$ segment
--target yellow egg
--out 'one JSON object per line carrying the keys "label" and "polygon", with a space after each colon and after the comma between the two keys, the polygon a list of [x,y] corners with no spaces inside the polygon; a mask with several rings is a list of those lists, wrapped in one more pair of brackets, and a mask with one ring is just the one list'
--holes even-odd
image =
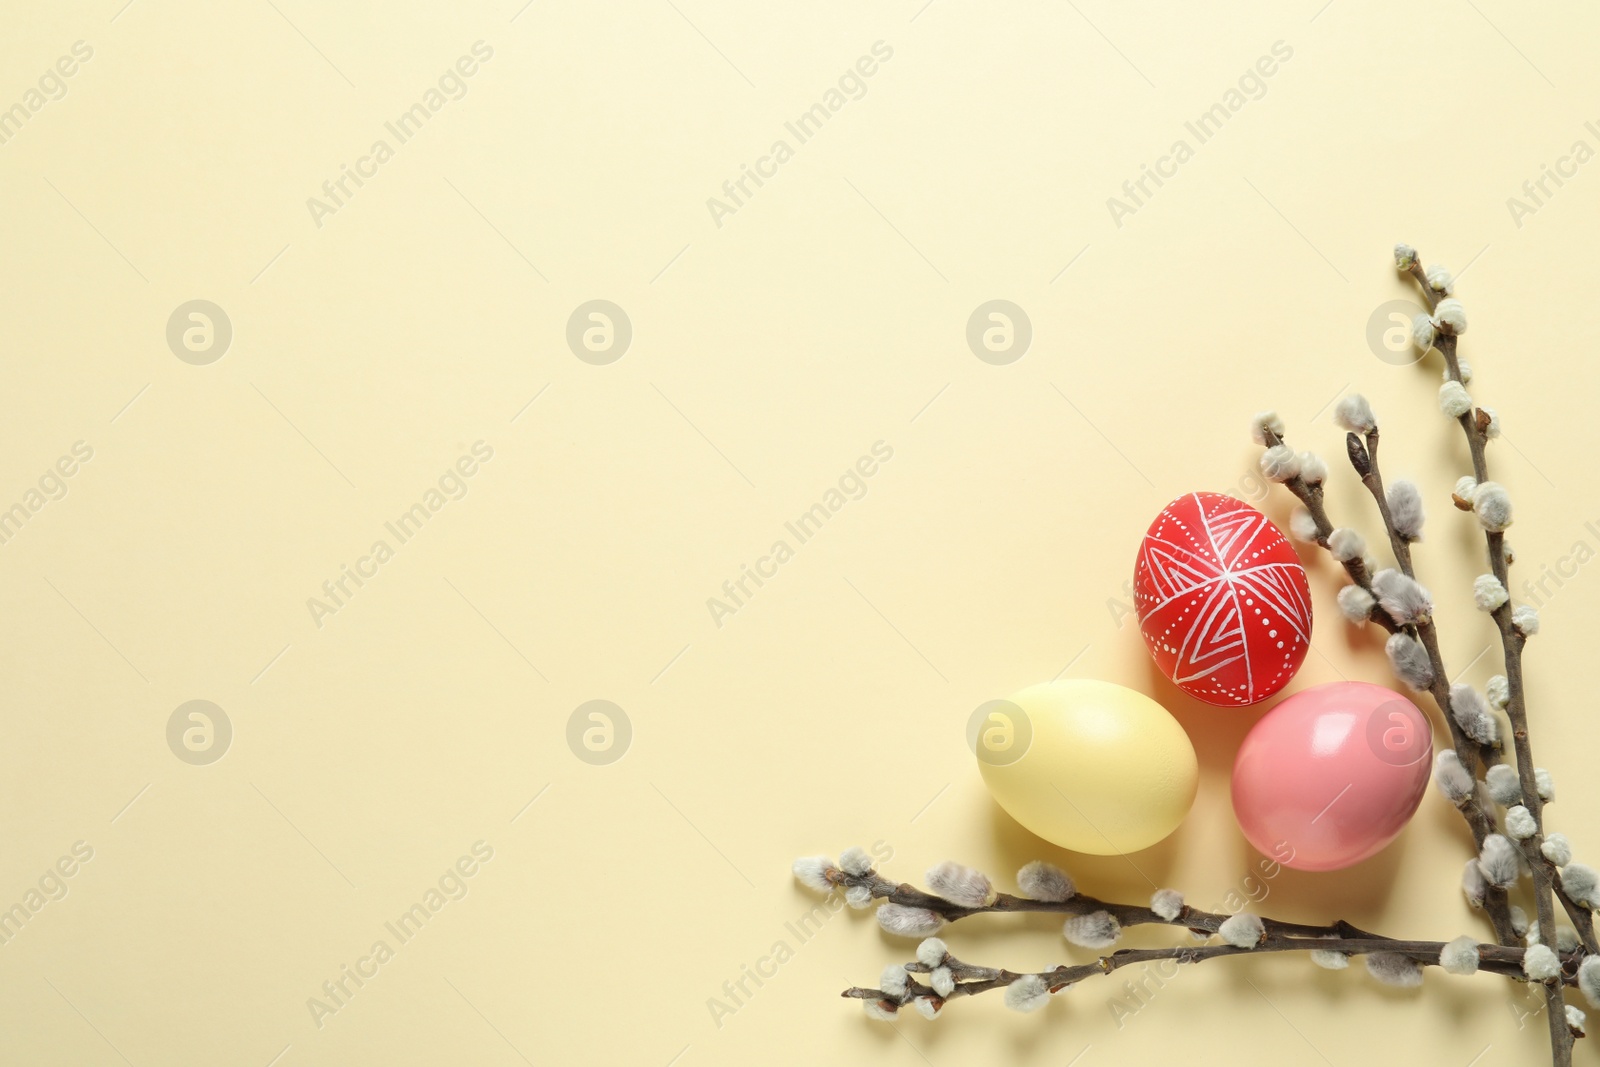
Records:
{"label": "yellow egg", "polygon": [[1198,767],[1194,750],[1182,726],[1155,700],[1131,689],[1103,681],[1071,680],[1032,685],[1004,701],[992,701],[976,711],[967,731],[984,779],[997,803],[1030,832],[1062,848],[1097,855],[1126,853],[1149,847],[1169,835],[1187,815],[1197,791]]}

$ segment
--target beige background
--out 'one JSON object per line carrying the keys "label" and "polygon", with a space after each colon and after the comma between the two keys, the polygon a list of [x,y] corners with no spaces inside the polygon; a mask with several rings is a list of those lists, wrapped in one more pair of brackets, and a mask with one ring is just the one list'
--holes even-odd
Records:
{"label": "beige background", "polygon": [[[0,550],[7,735],[0,757],[0,907],[19,902],[78,840],[94,854],[0,951],[0,1059],[25,1064],[676,1063],[1122,1063],[1175,1054],[1192,1063],[1533,1062],[1546,1037],[1512,986],[1433,975],[1410,997],[1281,957],[1187,971],[1117,1027],[1118,983],[1085,984],[1038,1016],[1012,1016],[993,998],[955,1005],[939,1023],[872,1024],[836,994],[910,952],[847,911],[802,945],[785,928],[814,904],[788,873],[794,855],[883,841],[901,878],[953,856],[1009,879],[1027,858],[1056,858],[1097,894],[1142,900],[1158,882],[1211,905],[1258,881],[1226,797],[1230,755],[1256,714],[1211,712],[1160,684],[1120,606],[1139,535],[1163,502],[1202,487],[1262,500],[1245,425],[1256,408],[1277,406],[1297,443],[1340,459],[1330,402],[1359,388],[1385,416],[1387,470],[1425,484],[1433,520],[1419,563],[1440,601],[1446,658],[1479,684],[1494,670],[1488,621],[1467,609],[1479,542],[1442,494],[1466,462],[1458,434],[1433,410],[1438,366],[1377,358],[1366,331],[1376,308],[1409,295],[1388,258],[1400,238],[1460,270],[1478,398],[1502,411],[1507,435],[1491,462],[1519,503],[1517,576],[1567,569],[1528,659],[1537,748],[1561,787],[1549,819],[1592,861],[1597,790],[1575,754],[1594,737],[1588,663],[1600,577],[1563,559],[1600,546],[1594,466],[1596,167],[1584,167],[1519,227],[1505,201],[1583,140],[1598,148],[1593,9],[1471,0],[1414,4],[990,5],[950,0],[769,6],[688,0],[404,5],[102,0],[7,7],[0,33],[0,107],[10,107],[80,39],[94,54],[0,151],[5,416],[0,421],[0,507],[16,503],[80,439],[94,455]],[[1019,830],[989,802],[961,733],[977,704],[1063,672],[1144,687],[1182,719],[1202,758],[1195,810],[1164,845],[1125,860],[1066,857]],[[1487,929],[1459,899],[1465,831],[1434,794],[1396,845],[1353,871],[1266,882],[1266,913],[1441,938]],[[720,629],[705,605],[881,439],[893,460]],[[880,40],[893,59],[719,229],[705,204]],[[1105,204],[1280,40],[1293,58],[1120,229]],[[320,629],[306,605],[480,439],[494,457]],[[306,205],[480,39],[494,56],[320,228]],[[307,1005],[480,840],[494,857],[320,1029]],[[1293,686],[1388,674],[1375,642],[1335,618],[1336,573],[1315,560],[1316,650]],[[1045,922],[991,921],[951,932],[963,957],[1013,968],[1084,958]],[[972,309],[1000,297],[1027,310],[1033,346],[1007,367],[980,362],[963,340]],[[599,297],[627,310],[632,346],[607,367],[580,362],[563,339],[572,310]],[[620,762],[587,766],[565,744],[568,716],[591,698],[624,707],[634,735]],[[220,304],[235,332],[223,359],[191,366],[167,348],[167,318],[192,298]],[[167,748],[167,719],[192,698],[223,707],[235,733],[222,760],[194,767]],[[796,953],[719,1028],[706,1004],[782,939]],[[1371,508],[1338,461],[1334,513],[1375,533]]]}

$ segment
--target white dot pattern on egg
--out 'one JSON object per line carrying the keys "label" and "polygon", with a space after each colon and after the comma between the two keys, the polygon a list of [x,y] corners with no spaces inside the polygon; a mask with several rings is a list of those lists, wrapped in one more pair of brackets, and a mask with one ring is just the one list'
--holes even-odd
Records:
{"label": "white dot pattern on egg", "polygon": [[1256,703],[1281,690],[1295,674],[1307,654],[1313,624],[1308,581],[1291,544],[1265,515],[1241,501],[1216,493],[1191,493],[1172,502],[1155,518],[1140,547],[1134,582],[1136,607],[1146,645],[1163,673],[1188,694],[1214,705],[1241,706]]}

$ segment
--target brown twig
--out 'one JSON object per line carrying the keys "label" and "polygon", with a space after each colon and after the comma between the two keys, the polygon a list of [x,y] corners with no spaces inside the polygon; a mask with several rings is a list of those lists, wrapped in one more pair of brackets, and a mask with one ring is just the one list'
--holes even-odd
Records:
{"label": "brown twig", "polygon": [[[1331,553],[1329,539],[1335,528],[1328,517],[1323,500],[1324,493],[1321,484],[1309,484],[1299,474],[1283,483],[1303,504],[1314,521],[1317,532],[1315,543]],[[1371,583],[1371,575],[1363,559],[1358,555],[1341,564],[1354,583],[1376,598]],[[1369,618],[1390,633],[1398,632],[1403,628],[1387,612],[1375,603]],[[1268,448],[1287,444],[1286,439],[1269,427],[1262,427],[1264,442]]]}
{"label": "brown twig", "polygon": [[[1405,632],[1419,638],[1429,655],[1434,675],[1431,693],[1449,729],[1453,744],[1465,767],[1474,768],[1481,754],[1478,745],[1465,735],[1450,711],[1448,679],[1438,649],[1438,640],[1431,620],[1403,626],[1378,604],[1366,563],[1358,557],[1343,563],[1350,578],[1375,599],[1369,618],[1390,633]],[[1378,432],[1374,426],[1363,445],[1359,436],[1350,433],[1347,450],[1353,466],[1376,498],[1397,559],[1407,577],[1415,577],[1408,546],[1395,530],[1376,461]],[[1322,486],[1308,484],[1298,475],[1283,484],[1305,505],[1316,525],[1318,544],[1326,550],[1333,527],[1324,507]],[[1499,944],[1510,945],[1519,941],[1512,924],[1508,897],[1504,889],[1490,886],[1485,894],[1484,905]],[[1456,804],[1466,823],[1479,850],[1485,838],[1496,830],[1493,815],[1485,809],[1474,792]],[[1270,427],[1262,427],[1264,442],[1270,448],[1287,442]]]}
{"label": "brown twig", "polygon": [[[997,892],[990,903],[978,906],[967,906],[955,903],[906,883],[895,883],[881,878],[873,871],[859,877],[840,871],[836,884],[847,889],[852,886],[866,886],[874,899],[933,912],[948,924],[978,914],[1013,913],[1052,913],[1066,915],[1085,915],[1103,911],[1115,918],[1120,926],[1167,925],[1209,935],[1216,933],[1230,916],[1206,911],[1185,905],[1174,919],[1164,918],[1148,907],[1106,901],[1087,894],[1077,893],[1063,901],[1042,900]],[[1355,937],[1375,939],[1380,937],[1341,920],[1329,925],[1305,924],[1262,918],[1268,934],[1286,937]]]}
{"label": "brown twig", "polygon": [[[903,995],[869,987],[852,987],[842,991],[841,997],[875,1001],[901,1008],[920,997],[936,998],[939,1002],[1007,987],[1023,977],[1037,976],[1053,993],[1090,977],[1106,975],[1131,964],[1162,961],[1192,964],[1218,958],[1267,953],[1329,951],[1352,956],[1385,953],[1401,954],[1423,966],[1437,966],[1446,942],[1399,940],[1384,938],[1304,937],[1269,937],[1251,948],[1232,944],[1120,950],[1085,964],[1063,965],[1042,972],[1014,972],[1003,969],[979,967],[948,957],[944,963],[932,966],[917,960],[904,965],[910,974],[928,974],[938,966],[949,967],[957,983],[948,995],[911,979]],[[1523,980],[1524,947],[1478,944],[1478,970]],[[1568,953],[1561,977],[1551,981],[1557,985],[1576,985],[1576,977],[1568,975],[1580,953]],[[1565,1011],[1558,1013],[1561,1025],[1566,1027]]]}
{"label": "brown twig", "polygon": [[[1499,762],[1499,745],[1484,745],[1467,736],[1451,711],[1450,682],[1442,657],[1436,624],[1430,615],[1417,619],[1413,629],[1430,662],[1432,677],[1429,692],[1447,724],[1454,749],[1463,766],[1474,770],[1480,761],[1487,767]],[[1388,498],[1379,461],[1380,429],[1374,426],[1364,434],[1347,433],[1347,451],[1359,477],[1374,499],[1400,572],[1414,581],[1417,577],[1409,539],[1397,528]],[[1475,845],[1481,850],[1485,838],[1496,831],[1494,817],[1473,794],[1456,803],[1473,832]],[[1487,896],[1485,904],[1500,944],[1514,944],[1518,939],[1511,925],[1505,891],[1490,887],[1497,903],[1492,907]]]}
{"label": "brown twig", "polygon": [[[1212,959],[1258,953],[1325,951],[1350,956],[1384,953],[1402,956],[1422,967],[1441,965],[1446,942],[1391,938],[1361,929],[1343,920],[1321,926],[1258,917],[1260,924],[1253,943],[1240,944],[1236,933],[1230,943],[1119,950],[1086,964],[1062,965],[1042,972],[1020,972],[971,964],[952,956],[941,940],[926,940],[919,946],[918,959],[904,965],[905,987],[893,990],[859,986],[843,990],[842,997],[865,1000],[882,1015],[924,999],[936,1015],[948,1000],[1008,987],[1022,978],[1036,977],[1050,993],[1131,964],[1158,961],[1192,964]],[[1231,917],[1179,904],[1169,918],[1149,907],[1113,902],[1075,892],[1062,872],[1051,870],[1067,899],[1045,899],[995,892],[984,875],[962,867],[960,883],[982,903],[962,903],[905,883],[892,882],[863,865],[846,870],[829,862],[808,873],[807,880],[820,889],[865,892],[889,905],[930,912],[949,924],[978,914],[1041,913],[1084,915],[1102,912],[1116,919],[1119,927],[1155,924],[1183,927],[1204,938],[1220,932]],[[1521,945],[1475,944],[1477,970],[1529,982],[1524,969],[1529,949]],[[1541,984],[1560,1001],[1562,985],[1575,985],[1581,949],[1558,956],[1561,971]],[[1565,1008],[1559,1005],[1554,1008],[1561,1027],[1567,1029]],[[933,975],[932,984],[919,983],[913,975]],[[953,865],[944,865],[929,874],[930,882],[936,874]]]}
{"label": "brown twig", "polygon": [[[1491,613],[1501,639],[1509,695],[1506,710],[1510,723],[1523,801],[1538,826],[1538,834],[1522,842],[1524,855],[1535,872],[1535,886],[1543,880],[1561,901],[1590,954],[1599,952],[1591,910],[1573,901],[1560,886],[1554,865],[1544,856],[1540,848],[1544,839],[1543,800],[1539,793],[1527,723],[1525,678],[1522,668],[1522,654],[1527,639],[1514,625],[1512,604],[1508,601]],[[1488,418],[1479,408],[1475,413],[1461,415],[1459,420],[1467,437],[1474,467],[1474,479],[1480,483],[1488,480],[1486,453]],[[1491,570],[1501,585],[1509,589],[1509,562],[1503,531],[1484,531]],[[1457,336],[1449,333],[1436,339],[1452,380],[1462,382],[1459,358],[1456,353]]]}
{"label": "brown twig", "polygon": [[[1591,952],[1596,940],[1588,910],[1568,899],[1541,848],[1544,838],[1542,808],[1528,732],[1524,681],[1521,660],[1525,637],[1512,622],[1513,609],[1509,600],[1491,612],[1500,634],[1509,695],[1506,711],[1510,724],[1523,802],[1535,822],[1536,833],[1517,842],[1531,870],[1540,942],[1555,946],[1556,933],[1552,894],[1558,896]],[[1489,481],[1486,451],[1488,419],[1480,410],[1464,412],[1456,418],[1465,436],[1472,461],[1475,482]],[[1554,1060],[1559,1065],[1570,1063],[1572,1037],[1566,1026],[1556,1020],[1564,1005],[1559,990],[1547,987],[1546,998]],[[1439,322],[1435,342],[1445,361],[1447,379],[1465,386],[1457,351],[1458,335],[1448,323]],[[1503,532],[1485,530],[1491,570],[1502,586],[1509,588],[1508,569]],[[1413,255],[1407,271],[1418,283],[1431,312],[1436,312],[1445,295],[1429,285],[1418,255]]]}
{"label": "brown twig", "polygon": [[[1521,843],[1524,856],[1560,901],[1589,953],[1600,953],[1600,941],[1596,938],[1592,911],[1575,901],[1561,888],[1555,867],[1540,850],[1544,837],[1542,810],[1544,802],[1538,791],[1526,717],[1526,691],[1521,659],[1526,639],[1516,628],[1512,619],[1513,607],[1509,601],[1491,613],[1501,639],[1509,695],[1506,711],[1511,727],[1523,802],[1537,823],[1539,833]],[[1487,450],[1489,418],[1480,408],[1457,417],[1468,446],[1476,482],[1488,482]],[[1509,589],[1509,561],[1503,531],[1484,531],[1491,571],[1504,588]],[[1457,348],[1459,336],[1445,329],[1434,341],[1444,359],[1449,379],[1465,385]],[[1428,286],[1419,264],[1407,273],[1417,278],[1432,311],[1444,295]],[[1541,922],[1541,938],[1547,935]],[[1535,886],[1542,881],[1536,874]]]}

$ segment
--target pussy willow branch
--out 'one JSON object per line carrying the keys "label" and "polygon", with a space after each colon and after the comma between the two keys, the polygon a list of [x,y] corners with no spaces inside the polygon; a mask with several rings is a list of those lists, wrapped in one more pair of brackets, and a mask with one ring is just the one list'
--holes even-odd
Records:
{"label": "pussy willow branch", "polygon": [[[1561,886],[1555,866],[1541,851],[1544,839],[1543,800],[1539,794],[1527,720],[1525,679],[1522,668],[1522,652],[1527,639],[1513,624],[1513,606],[1509,600],[1490,613],[1500,634],[1509,698],[1505,709],[1510,723],[1523,804],[1535,821],[1536,833],[1519,844],[1532,872],[1541,940],[1553,945],[1554,913],[1549,901],[1552,893],[1560,900],[1588,952],[1600,953],[1591,911],[1570,898]],[[1456,417],[1468,444],[1475,479],[1479,483],[1488,482],[1487,452],[1489,416],[1479,408]],[[1445,361],[1447,378],[1465,386],[1457,349],[1460,337],[1447,325],[1441,326],[1435,344]],[[1484,531],[1491,571],[1504,588],[1509,589],[1509,565],[1503,531]],[[1417,282],[1431,312],[1446,295],[1428,284],[1418,253],[1407,271]]]}
{"label": "pussy willow branch", "polygon": [[[1480,755],[1477,744],[1465,735],[1451,713],[1448,681],[1438,654],[1437,638],[1430,619],[1423,643],[1429,654],[1435,677],[1431,693],[1449,729],[1455,748],[1465,767],[1475,767]],[[1330,551],[1329,540],[1334,528],[1324,506],[1322,485],[1311,485],[1298,475],[1283,484],[1302,502],[1316,524],[1318,545]],[[1507,946],[1519,942],[1512,923],[1508,895],[1504,889],[1488,886],[1483,903],[1498,942]],[[1396,555],[1407,575],[1413,577],[1408,547],[1394,531],[1375,463],[1378,435],[1375,427],[1363,454],[1371,457],[1376,496],[1393,544],[1397,545]],[[1494,818],[1475,792],[1456,804],[1480,850],[1487,835],[1495,832]],[[1377,600],[1366,564],[1358,555],[1342,564],[1353,581]],[[1368,618],[1391,633],[1402,632],[1417,635],[1421,627],[1401,626],[1375,601]],[[1261,431],[1267,448],[1286,443],[1282,435],[1265,426]]]}
{"label": "pussy willow branch", "polygon": [[[1499,762],[1499,746],[1481,745],[1466,735],[1451,710],[1450,681],[1442,658],[1436,624],[1429,614],[1418,619],[1413,629],[1428,656],[1433,676],[1429,691],[1449,728],[1454,748],[1464,767],[1475,769],[1480,760],[1485,768]],[[1363,435],[1347,433],[1347,454],[1366,488],[1374,499],[1400,572],[1413,580],[1417,577],[1409,540],[1400,533],[1393,518],[1384,485],[1379,458],[1380,429],[1375,426]],[[1481,849],[1486,836],[1497,831],[1493,816],[1474,793],[1457,804],[1472,828],[1475,844]],[[1517,939],[1509,920],[1508,907],[1489,911],[1501,944],[1513,944]]]}
{"label": "pussy willow branch", "polygon": [[[1386,494],[1378,456],[1380,430],[1375,426],[1363,435],[1347,433],[1347,454],[1361,479],[1375,501],[1397,564],[1404,575],[1415,580],[1416,574],[1410,543],[1397,529]],[[1476,759],[1488,766],[1498,761],[1497,746],[1479,744],[1467,736],[1451,713],[1449,680],[1443,661],[1435,622],[1430,615],[1418,619],[1415,625],[1415,634],[1427,653],[1433,675],[1430,692],[1449,726],[1455,749],[1464,766],[1474,768]],[[1476,843],[1481,847],[1483,838],[1475,830]],[[1492,820],[1488,820],[1488,832],[1493,832]]]}
{"label": "pussy willow branch", "polygon": [[[1509,697],[1506,710],[1511,726],[1523,803],[1534,822],[1535,832],[1517,843],[1531,870],[1537,926],[1541,943],[1554,946],[1556,933],[1552,894],[1560,892],[1559,879],[1541,851],[1544,839],[1542,807],[1527,729],[1525,690],[1520,658],[1525,636],[1513,625],[1513,608],[1509,599],[1491,613],[1500,632]],[[1471,454],[1475,481],[1480,484],[1488,481],[1486,449],[1490,420],[1486,412],[1469,408],[1457,416]],[[1564,1005],[1559,990],[1547,985],[1545,992],[1553,1058],[1558,1067],[1571,1062],[1572,1036],[1566,1027],[1558,1025],[1555,1015]],[[1457,350],[1457,331],[1444,316],[1436,316],[1434,343],[1445,359],[1447,380],[1466,388]],[[1423,269],[1420,255],[1408,249],[1410,261],[1405,269],[1417,283],[1431,313],[1436,313],[1451,288],[1447,282],[1436,289]],[[1508,587],[1508,570],[1503,533],[1485,529],[1491,571],[1504,589]],[[1581,910],[1560,893],[1564,907],[1589,944],[1593,939],[1592,923],[1578,917]]]}
{"label": "pussy willow branch", "polygon": [[[1051,994],[1091,976],[1106,975],[1133,963],[1169,961],[1185,964],[1252,953],[1325,951],[1351,956],[1383,953],[1404,956],[1422,967],[1440,965],[1446,942],[1396,939],[1363,930],[1343,920],[1324,925],[1302,924],[1260,917],[1259,938],[1252,944],[1235,943],[1120,950],[1085,964],[1063,965],[1041,972],[1020,972],[972,964],[953,957],[941,941],[923,941],[917,959],[904,965],[906,984],[902,992],[859,986],[844,990],[841,996],[871,1002],[884,1011],[891,1011],[925,999],[936,1014],[948,1000],[1009,987],[1021,978],[1036,977]],[[976,884],[963,878],[963,884],[985,903],[963,904],[906,883],[896,883],[867,868],[855,873],[830,864],[818,874],[817,888],[870,893],[870,898],[907,908],[924,909],[951,923],[979,914],[1040,913],[1083,915],[1102,911],[1116,918],[1119,927],[1154,924],[1182,927],[1204,937],[1218,932],[1230,917],[1183,905],[1169,919],[1144,906],[1106,901],[1069,889],[1065,900],[1048,900],[995,892],[986,878],[967,868],[961,874],[979,879]],[[1480,943],[1473,946],[1477,959],[1475,969],[1525,982],[1526,947]],[[1561,1001],[1561,986],[1574,985],[1582,949],[1559,954],[1560,972],[1543,983]],[[932,974],[937,968],[949,971],[947,993],[910,976]],[[1571,1044],[1564,1004],[1557,1003],[1554,1014]],[[935,950],[933,958],[923,953],[931,945]]]}
{"label": "pussy willow branch", "polygon": [[[1148,907],[1105,901],[1080,892],[1063,901],[1041,900],[1004,893],[996,893],[992,902],[981,906],[965,906],[927,892],[907,883],[897,883],[884,879],[873,870],[859,876],[840,871],[834,881],[842,888],[863,886],[869,889],[873,898],[934,912],[949,924],[973,915],[996,913],[1052,913],[1066,915],[1083,915],[1105,910],[1124,928],[1141,925],[1167,925],[1209,934],[1216,933],[1228,915],[1209,912],[1185,905],[1174,919],[1163,918]],[[1289,937],[1354,937],[1376,939],[1380,937],[1341,921],[1328,925],[1302,924],[1263,918],[1264,927],[1270,935]]]}
{"label": "pussy willow branch", "polygon": [[[919,997],[934,998],[941,1007],[946,1000],[1005,988],[1017,980],[1032,975],[1041,978],[1052,993],[1090,977],[1106,975],[1131,964],[1171,960],[1184,965],[1212,959],[1262,953],[1332,951],[1354,956],[1376,953],[1398,953],[1424,966],[1436,966],[1447,943],[1434,941],[1405,941],[1379,937],[1269,937],[1253,948],[1230,945],[1183,946],[1149,949],[1122,949],[1087,964],[1063,965],[1041,972],[1020,972],[970,965],[957,960],[947,962],[958,982],[947,997],[913,979],[909,981],[906,993],[898,995],[871,987],[852,987],[843,991],[841,997],[885,1002],[901,1008]],[[1480,971],[1521,979],[1526,947],[1479,944]],[[925,975],[935,968],[915,960],[905,965],[908,972]],[[1563,966],[1562,985],[1576,985],[1576,978],[1565,974],[1570,968]],[[1568,953],[1565,962],[1572,962],[1579,954]],[[1563,1011],[1557,1014],[1563,1026],[1567,1025]]]}
{"label": "pussy willow branch", "polygon": [[[1326,512],[1323,500],[1324,492],[1321,485],[1308,483],[1298,474],[1283,484],[1303,503],[1315,523],[1317,532],[1316,543],[1322,548],[1331,552],[1328,539],[1334,531],[1334,527]],[[1359,555],[1341,563],[1353,582],[1377,599],[1371,585],[1371,576],[1363,559]],[[1390,633],[1399,632],[1402,628],[1383,608],[1375,603],[1370,618]],[[1270,447],[1287,444],[1283,436],[1269,427],[1262,427],[1265,446]]]}
{"label": "pussy willow branch", "polygon": [[[1500,745],[1480,745],[1465,736],[1449,709],[1450,686],[1440,651],[1436,625],[1430,617],[1419,621],[1416,630],[1432,666],[1434,678],[1430,691],[1450,726],[1454,745],[1464,767],[1473,768],[1474,753],[1486,769],[1500,762]],[[1359,474],[1375,500],[1400,569],[1407,577],[1416,578],[1409,542],[1397,531],[1390,512],[1377,453],[1379,430],[1375,428],[1364,435],[1365,473],[1357,457],[1364,442],[1352,432],[1350,454]],[[1595,935],[1593,917],[1589,909],[1572,900],[1561,887],[1555,867],[1538,848],[1524,841],[1521,850],[1531,866],[1546,866],[1550,883],[1589,953],[1600,952]],[[1475,795],[1463,799],[1458,805],[1473,826],[1475,841],[1481,850],[1484,835],[1495,830],[1492,818],[1484,813]],[[1494,613],[1503,638],[1514,641],[1519,649],[1526,641],[1511,625],[1512,608],[1508,602]],[[1502,566],[1495,574],[1504,586],[1506,579],[1502,534],[1485,532],[1500,543]],[[1512,944],[1516,937],[1508,938],[1493,910],[1489,911],[1501,944]],[[1451,354],[1452,376],[1459,380],[1459,365]],[[1475,471],[1487,473],[1482,461],[1475,462]],[[1486,441],[1481,427],[1475,426],[1475,435]],[[1491,887],[1490,891],[1504,898],[1506,892]]]}

